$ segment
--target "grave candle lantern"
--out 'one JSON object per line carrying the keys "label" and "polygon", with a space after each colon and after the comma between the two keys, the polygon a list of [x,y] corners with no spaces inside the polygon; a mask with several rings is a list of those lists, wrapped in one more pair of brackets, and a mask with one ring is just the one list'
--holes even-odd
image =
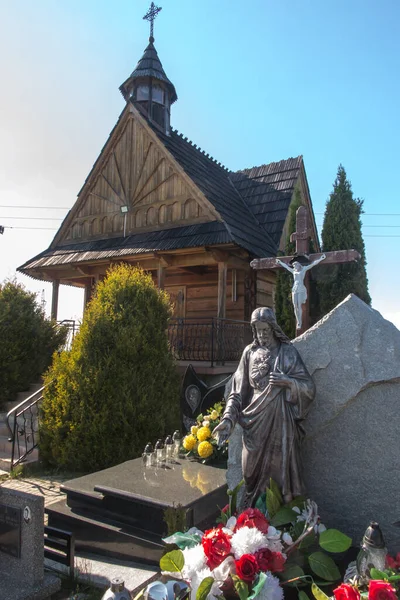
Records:
{"label": "grave candle lantern", "polygon": [[156,444],[155,447],[155,451],[156,459],[157,463],[158,463],[162,462],[163,458],[163,451],[164,447],[163,443],[161,439],[159,439]]}
{"label": "grave candle lantern", "polygon": [[170,461],[172,459],[173,453],[173,441],[171,436],[169,435],[168,435],[165,441],[165,457],[166,461]]}
{"label": "grave candle lantern", "polygon": [[373,568],[383,571],[385,568],[385,563],[387,552],[383,535],[378,523],[374,522],[371,522],[363,537],[360,551],[357,557],[357,571],[360,577],[364,579],[370,579],[370,569]]}
{"label": "grave candle lantern", "polygon": [[176,458],[179,456],[179,451],[181,443],[181,435],[179,430],[176,430],[173,435],[172,440],[173,438],[174,449],[173,451]]}

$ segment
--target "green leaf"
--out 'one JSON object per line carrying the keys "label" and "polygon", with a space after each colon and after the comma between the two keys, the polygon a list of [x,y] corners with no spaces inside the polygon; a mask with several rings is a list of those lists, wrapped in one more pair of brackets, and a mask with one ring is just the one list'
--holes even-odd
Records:
{"label": "green leaf", "polygon": [[316,600],[329,600],[329,597],[314,583],[312,583],[311,588],[311,590]]}
{"label": "green leaf", "polygon": [[309,600],[309,598],[307,594],[303,591],[298,591],[298,600]]}
{"label": "green leaf", "polygon": [[285,505],[286,506],[290,508],[297,507],[301,510],[304,508],[304,503],[306,502],[306,498],[303,496],[297,496],[290,502]]}
{"label": "green leaf", "polygon": [[163,556],[160,560],[160,568],[162,571],[177,572],[182,571],[184,564],[184,556],[181,550],[173,550]]}
{"label": "green leaf", "polygon": [[395,582],[400,581],[400,575],[392,575],[394,576],[390,576],[386,579],[390,582]]}
{"label": "green leaf", "polygon": [[239,483],[233,490],[229,490],[228,492],[229,500],[229,507],[230,515],[232,516],[236,512],[237,504],[237,498],[239,491],[244,484],[244,479],[242,479]]}
{"label": "green leaf", "polygon": [[258,595],[264,586],[265,582],[267,578],[266,574],[264,572],[260,572],[257,578],[255,583],[252,588],[252,592],[248,599],[248,600],[252,600],[258,596]]}
{"label": "green leaf", "polygon": [[177,532],[172,535],[165,538],[164,537],[162,541],[168,544],[175,544],[182,550],[186,548],[192,548],[196,546],[200,543],[201,539],[200,534],[192,534]]}
{"label": "green leaf", "polygon": [[296,541],[301,534],[303,533],[305,525],[305,523],[304,521],[300,521],[296,523],[295,523],[294,527],[291,530],[291,534],[293,541]]}
{"label": "green leaf", "polygon": [[338,568],[332,558],[322,552],[319,551],[312,554],[308,557],[309,564],[313,572],[320,577],[328,581],[334,581],[340,579],[340,573]]}
{"label": "green leaf", "polygon": [[200,584],[197,591],[196,596],[196,600],[206,600],[207,597],[210,592],[211,589],[214,582],[214,578],[212,577],[206,577]]}
{"label": "green leaf", "polygon": [[270,483],[269,488],[274,494],[279,501],[280,505],[283,505],[283,499],[279,487],[275,481],[271,478],[270,479]]}
{"label": "green leaf", "polygon": [[247,600],[248,596],[248,585],[241,579],[236,575],[232,575],[232,579],[234,583],[235,590],[236,590],[240,598],[240,600]]}
{"label": "green leaf", "polygon": [[300,542],[299,549],[303,550],[308,548],[314,544],[315,540],[315,534],[313,530]]}
{"label": "green leaf", "polygon": [[292,565],[286,569],[281,575],[282,579],[282,585],[286,585],[295,586],[298,579],[305,576],[303,569],[297,565]]}
{"label": "green leaf", "polygon": [[375,568],[371,568],[370,571],[370,579],[375,580],[388,580],[388,574],[382,571]]}
{"label": "green leaf", "polygon": [[266,493],[264,493],[259,496],[255,505],[255,508],[259,509],[263,514],[265,514],[266,508]]}
{"label": "green leaf", "polygon": [[336,553],[343,552],[347,551],[350,547],[352,542],[351,538],[336,529],[327,529],[320,534],[319,541],[321,548],[328,552]]}
{"label": "green leaf", "polygon": [[269,518],[272,518],[279,510],[281,506],[279,500],[275,495],[271,489],[267,488],[266,493],[266,504]]}
{"label": "green leaf", "polygon": [[296,513],[292,509],[288,507],[284,506],[284,507],[280,508],[276,514],[271,518],[271,524],[275,527],[295,522],[297,517]]}

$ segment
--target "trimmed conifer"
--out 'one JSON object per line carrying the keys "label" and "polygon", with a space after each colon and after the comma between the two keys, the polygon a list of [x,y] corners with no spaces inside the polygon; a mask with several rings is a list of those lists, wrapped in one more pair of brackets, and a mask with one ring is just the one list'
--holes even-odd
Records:
{"label": "trimmed conifer", "polygon": [[352,292],[369,305],[371,300],[368,290],[368,283],[366,269],[365,247],[361,229],[361,215],[363,211],[363,201],[359,199],[354,199],[351,184],[347,177],[344,167],[339,165],[337,174],[332,191],[326,205],[322,233],[322,245],[324,251],[355,249],[361,254],[361,260],[356,263],[347,263],[324,266],[323,262],[318,268],[318,289],[322,314],[326,314]]}
{"label": "trimmed conifer", "polygon": [[155,287],[151,276],[140,269],[125,265],[118,265],[110,270],[105,280],[99,283],[94,296],[86,310],[81,328],[73,343],[71,350],[57,357],[47,375],[41,427],[41,455],[47,463],[76,471],[92,471],[108,467],[141,455],[146,443],[172,432],[179,424],[179,379],[172,355],[169,350],[167,336],[167,325],[171,310],[168,295]]}
{"label": "trimmed conifer", "polygon": [[0,386],[0,406],[3,402],[15,400],[17,393],[28,389],[30,384],[38,382],[45,371],[51,363],[53,353],[65,344],[67,332],[64,328],[59,328],[55,322],[47,319],[42,308],[37,301],[36,294],[30,292],[21,284],[14,280],[10,280],[0,284]]}

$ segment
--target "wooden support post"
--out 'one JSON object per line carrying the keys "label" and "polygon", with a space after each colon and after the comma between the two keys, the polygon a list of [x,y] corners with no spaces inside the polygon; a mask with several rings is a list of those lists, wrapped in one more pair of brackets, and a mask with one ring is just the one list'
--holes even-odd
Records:
{"label": "wooden support post", "polygon": [[165,275],[166,269],[160,261],[158,265],[157,276],[157,284],[159,289],[163,290],[165,286]]}
{"label": "wooden support post", "polygon": [[57,321],[58,309],[59,287],[59,280],[57,279],[52,281],[52,292],[51,313],[51,318]]}
{"label": "wooden support post", "polygon": [[223,262],[218,262],[218,301],[217,318],[225,318],[226,314],[226,299],[227,277],[227,263]]}
{"label": "wooden support post", "polygon": [[91,299],[93,290],[93,280],[91,279],[85,284],[84,303],[84,310],[86,309],[87,305]]}

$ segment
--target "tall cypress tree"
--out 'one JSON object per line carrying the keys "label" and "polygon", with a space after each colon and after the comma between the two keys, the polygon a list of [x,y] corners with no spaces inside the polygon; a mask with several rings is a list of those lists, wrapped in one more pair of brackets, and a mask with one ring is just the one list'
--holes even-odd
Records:
{"label": "tall cypress tree", "polygon": [[361,230],[361,215],[363,211],[363,201],[354,198],[350,182],[347,178],[346,172],[343,166],[339,165],[337,174],[332,191],[326,205],[322,233],[322,245],[324,251],[355,249],[362,255],[359,262],[325,266],[321,263],[318,272],[318,288],[322,313],[325,314],[331,310],[349,294],[354,293],[369,305],[371,300],[368,290],[368,283],[366,269],[365,247]]}

